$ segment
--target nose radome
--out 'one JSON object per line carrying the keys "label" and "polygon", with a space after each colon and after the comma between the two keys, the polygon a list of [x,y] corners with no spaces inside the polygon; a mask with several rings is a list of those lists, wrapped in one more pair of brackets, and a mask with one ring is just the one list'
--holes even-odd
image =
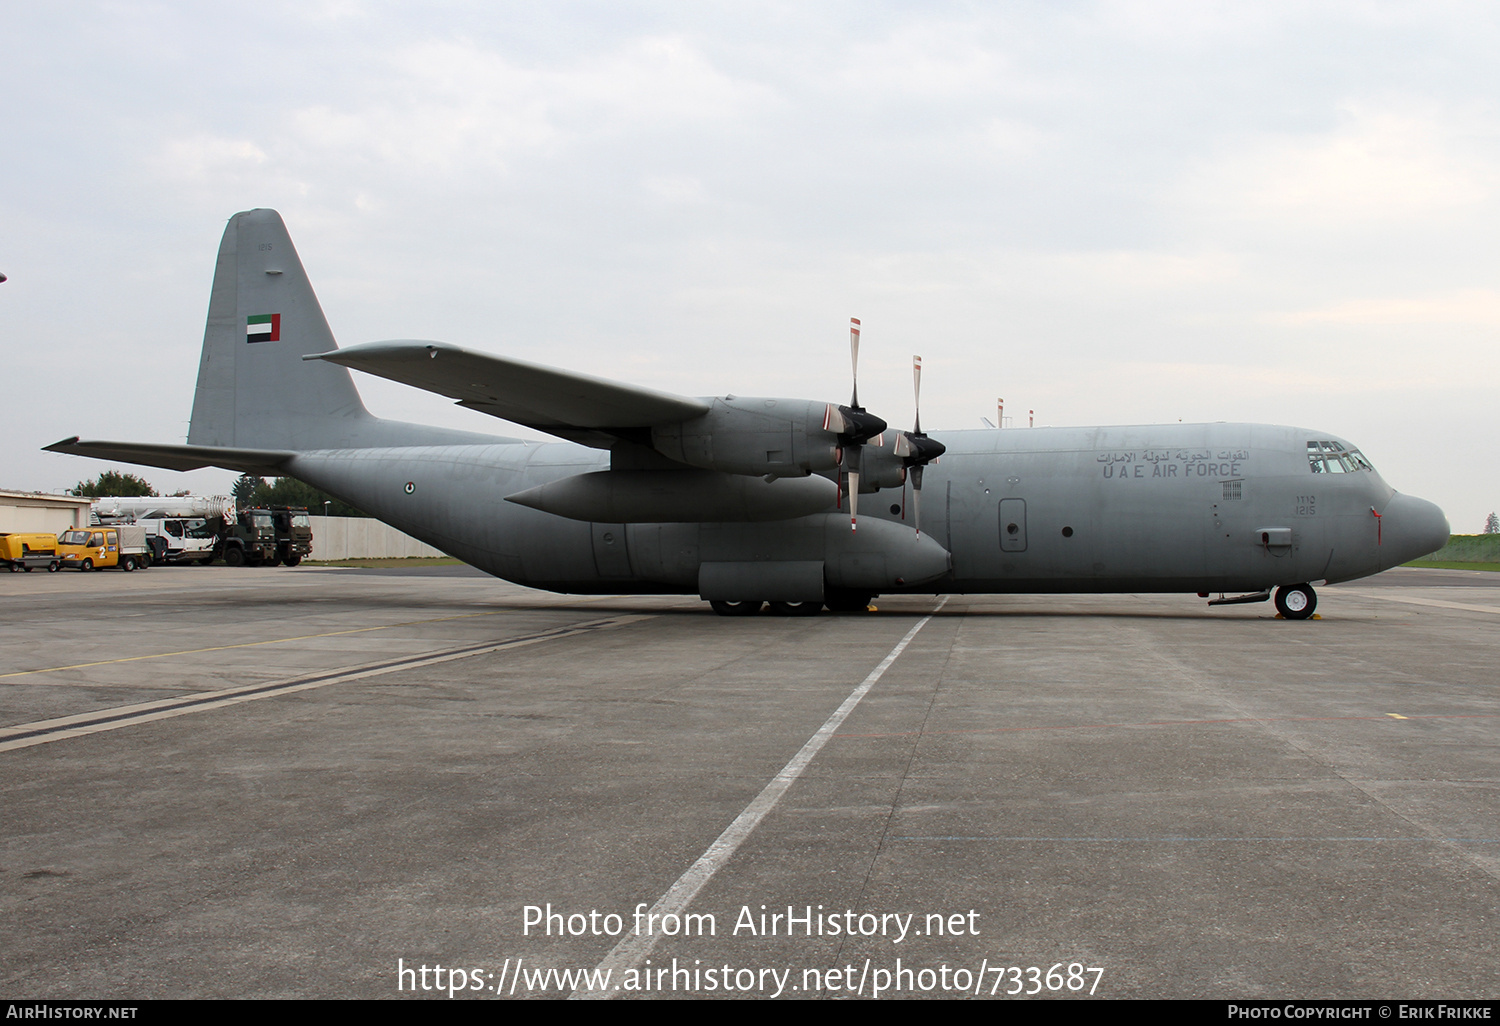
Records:
{"label": "nose radome", "polygon": [[1396,541],[1403,562],[1436,552],[1448,543],[1450,532],[1450,526],[1442,510],[1434,503],[1412,496],[1396,493],[1387,505],[1383,515],[1387,542]]}

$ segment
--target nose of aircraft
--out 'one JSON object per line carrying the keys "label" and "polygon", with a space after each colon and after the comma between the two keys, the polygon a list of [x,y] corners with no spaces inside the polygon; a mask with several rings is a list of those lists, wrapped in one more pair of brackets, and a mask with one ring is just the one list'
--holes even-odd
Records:
{"label": "nose of aircraft", "polygon": [[1387,504],[1382,516],[1385,546],[1392,549],[1393,554],[1399,556],[1398,562],[1406,562],[1434,552],[1446,545],[1450,534],[1449,524],[1442,510],[1432,502],[1397,492]]}

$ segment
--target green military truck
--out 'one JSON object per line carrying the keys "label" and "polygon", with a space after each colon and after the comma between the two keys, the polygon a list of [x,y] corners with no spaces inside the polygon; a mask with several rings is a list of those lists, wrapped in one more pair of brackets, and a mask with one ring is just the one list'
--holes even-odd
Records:
{"label": "green military truck", "polygon": [[312,535],[309,514],[305,508],[279,506],[241,510],[232,521],[227,521],[215,554],[231,566],[276,566],[281,564],[295,566],[311,553]]}

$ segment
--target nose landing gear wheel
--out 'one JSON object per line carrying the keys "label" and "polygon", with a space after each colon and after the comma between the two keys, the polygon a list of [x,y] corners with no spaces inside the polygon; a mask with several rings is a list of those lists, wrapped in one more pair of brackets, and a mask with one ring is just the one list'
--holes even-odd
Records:
{"label": "nose landing gear wheel", "polygon": [[1284,618],[1295,620],[1307,619],[1313,615],[1317,604],[1317,599],[1314,589],[1306,583],[1289,586],[1284,586],[1278,589],[1274,597],[1275,606]]}

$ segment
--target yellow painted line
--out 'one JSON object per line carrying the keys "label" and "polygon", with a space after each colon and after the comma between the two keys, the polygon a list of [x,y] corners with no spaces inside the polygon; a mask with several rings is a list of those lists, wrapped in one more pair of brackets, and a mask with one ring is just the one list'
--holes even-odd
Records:
{"label": "yellow painted line", "polygon": [[[0,674],[0,679],[86,668],[129,662],[205,653],[367,632],[471,618],[498,615],[517,611],[509,608],[478,613],[457,615],[433,619],[403,622],[385,625],[301,636],[273,639],[229,645],[121,658]],[[573,600],[577,603],[595,602],[617,597],[607,595]]]}
{"label": "yellow painted line", "polygon": [[654,618],[656,614],[624,614],[614,617],[568,625],[525,636],[402,657],[384,663],[345,667],[278,682],[263,682],[191,694],[0,728],[0,752],[19,749],[267,698],[271,698],[377,676],[568,638],[604,629],[622,627]]}
{"label": "yellow painted line", "polygon": [[460,619],[497,615],[512,610],[498,610],[481,613],[458,615],[428,620],[410,621],[386,625],[267,640],[220,646],[120,658],[0,674],[0,679],[131,662],[221,651],[375,631]]}
{"label": "yellow painted line", "polygon": [[1387,713],[1386,716],[1397,719],[1402,720],[1408,719],[1408,717],[1393,713]]}

